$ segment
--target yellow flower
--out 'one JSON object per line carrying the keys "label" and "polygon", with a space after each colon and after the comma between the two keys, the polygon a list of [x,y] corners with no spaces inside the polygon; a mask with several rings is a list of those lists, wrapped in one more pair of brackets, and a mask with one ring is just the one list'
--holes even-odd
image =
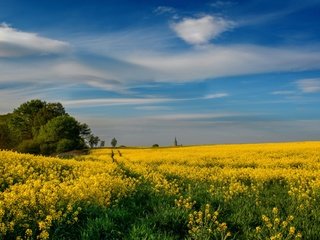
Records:
{"label": "yellow flower", "polygon": [[285,228],[288,226],[288,222],[287,221],[283,221],[282,223],[282,227]]}
{"label": "yellow flower", "polygon": [[294,228],[296,227],[291,226],[289,229],[289,235],[293,235],[294,234],[296,229]]}
{"label": "yellow flower", "polygon": [[42,231],[39,236],[39,238],[44,240],[49,239],[49,233],[46,231]]}
{"label": "yellow flower", "polygon": [[301,239],[302,237],[302,235],[299,231],[296,236],[296,239]]}
{"label": "yellow flower", "polygon": [[277,215],[279,211],[278,212],[278,208],[275,207],[272,209],[272,213],[275,215]]}
{"label": "yellow flower", "polygon": [[33,232],[31,229],[27,229],[25,233],[25,235],[29,237],[32,236]]}

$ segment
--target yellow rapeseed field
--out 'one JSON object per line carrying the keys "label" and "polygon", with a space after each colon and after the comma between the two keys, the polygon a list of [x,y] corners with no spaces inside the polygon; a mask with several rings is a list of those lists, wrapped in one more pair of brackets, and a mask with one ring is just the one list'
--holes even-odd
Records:
{"label": "yellow rapeseed field", "polygon": [[[299,142],[293,143],[216,145],[158,148],[129,148],[113,149],[105,148],[92,150],[91,154],[72,159],[60,159],[22,154],[6,151],[0,151],[0,239],[53,239],[58,228],[78,226],[86,221],[85,216],[90,216],[89,210],[94,206],[104,211],[117,207],[122,200],[134,196],[142,185],[148,186],[154,196],[167,196],[168,201],[164,203],[174,211],[179,211],[185,217],[186,239],[307,239],[316,236],[319,225],[312,225],[312,220],[320,217],[320,211],[318,205],[320,189],[320,142]],[[115,162],[111,158],[111,151],[114,152]]]}

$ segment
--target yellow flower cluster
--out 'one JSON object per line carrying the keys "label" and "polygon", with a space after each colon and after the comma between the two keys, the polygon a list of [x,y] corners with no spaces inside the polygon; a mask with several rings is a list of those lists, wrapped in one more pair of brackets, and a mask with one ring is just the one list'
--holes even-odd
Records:
{"label": "yellow flower cluster", "polygon": [[229,231],[226,223],[220,223],[218,220],[219,211],[211,211],[210,206],[211,205],[207,204],[206,203],[204,211],[194,211],[193,213],[189,214],[189,220],[188,225],[190,237],[193,239],[213,239],[211,238],[218,239],[226,239],[231,236],[231,232]]}
{"label": "yellow flower cluster", "polygon": [[196,201],[193,201],[190,196],[186,198],[185,198],[182,196],[181,196],[177,199],[175,199],[175,205],[180,208],[186,209],[187,210],[191,210],[196,203]]}
{"label": "yellow flower cluster", "polygon": [[268,238],[272,240],[291,239],[302,239],[302,235],[300,232],[296,232],[296,228],[293,226],[291,224],[294,219],[293,215],[289,215],[285,220],[280,219],[279,212],[278,208],[274,207],[272,210],[272,215],[270,218],[265,215],[262,215],[262,217],[263,225],[261,226],[256,227],[256,233],[258,237],[258,239],[264,239]]}
{"label": "yellow flower cluster", "polygon": [[228,230],[226,224],[218,221],[218,212],[212,211],[210,205],[195,208],[195,202],[191,199],[194,188],[202,184],[209,187],[204,190],[215,196],[220,195],[223,203],[228,204],[237,197],[252,198],[256,201],[256,207],[262,206],[258,194],[271,182],[276,182],[288,186],[288,194],[294,204],[290,208],[294,213],[288,212],[289,217],[281,218],[278,210],[274,209],[271,217],[264,215],[262,219],[263,224],[252,231],[258,234],[261,238],[284,239],[302,238],[299,226],[293,226],[291,216],[310,212],[319,198],[320,184],[320,162],[319,158],[320,142],[301,142],[297,143],[228,145],[218,145],[160,148],[126,148],[114,150],[114,163],[111,157],[111,149],[106,148],[93,150],[91,154],[68,160],[22,154],[6,151],[0,151],[0,239],[5,239],[9,236],[13,236],[18,239],[47,239],[51,236],[53,226],[76,224],[80,220],[83,209],[91,205],[107,208],[116,204],[121,199],[135,192],[138,185],[146,181],[156,194],[165,194],[175,199],[175,206],[190,212],[188,228],[190,236],[194,239],[207,239],[200,236],[219,236],[225,239],[231,235]]}
{"label": "yellow flower cluster", "polygon": [[60,159],[36,156],[4,151],[0,151],[0,157],[1,161],[0,170],[0,238],[7,238],[4,236],[14,236],[25,239],[49,239],[52,225],[70,225],[76,223],[82,210],[81,206],[85,207],[92,204],[107,208],[116,200],[125,196],[133,192],[138,181],[125,176],[119,172],[114,164],[110,163],[89,161],[61,160]]}
{"label": "yellow flower cluster", "polygon": [[[167,194],[176,195],[175,205],[179,207],[186,205],[192,209],[185,197],[181,197],[181,191],[186,188],[185,183],[191,182],[196,183],[209,183],[208,193],[221,196],[227,203],[240,196],[254,198],[257,207],[263,207],[258,195],[269,184],[275,182],[289,187],[289,195],[296,203],[290,208],[300,211],[311,211],[316,201],[320,188],[320,163],[319,158],[320,142],[298,142],[296,143],[253,144],[231,145],[218,145],[158,148],[127,148],[121,149],[121,156],[116,154],[117,160],[133,172],[148,180],[157,192],[161,191]],[[101,156],[105,156],[105,161],[110,161],[106,148],[92,153],[97,155],[101,161]],[[299,238],[302,233],[296,233],[295,237]],[[274,227],[277,221],[271,226]]]}

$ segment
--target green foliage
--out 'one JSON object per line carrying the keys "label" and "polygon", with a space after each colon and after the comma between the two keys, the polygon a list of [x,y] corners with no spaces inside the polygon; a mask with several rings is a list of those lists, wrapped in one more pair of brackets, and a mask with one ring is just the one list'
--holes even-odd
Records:
{"label": "green foliage", "polygon": [[22,141],[28,139],[33,139],[37,135],[39,130],[41,126],[45,124],[50,120],[58,116],[67,115],[61,103],[47,103],[43,101],[36,99],[37,100],[32,100],[22,104],[16,109],[12,113],[8,122],[8,126],[18,141]]}
{"label": "green foliage", "polygon": [[8,127],[5,123],[0,123],[0,149],[9,149],[11,147],[12,141],[12,140],[9,128]]}
{"label": "green foliage", "polygon": [[82,138],[86,138],[90,137],[91,133],[91,131],[89,127],[86,123],[82,123],[84,124],[80,124],[80,135]]}
{"label": "green foliage", "polygon": [[41,143],[44,148],[41,153],[46,154],[59,153],[81,148],[85,146],[82,139],[80,136],[81,125],[73,117],[66,115],[62,115],[64,116],[59,116],[51,120],[45,125],[41,127],[39,133],[37,137],[37,141]]}
{"label": "green foliage", "polygon": [[40,154],[40,144],[37,142],[31,139],[29,140],[25,140],[20,143],[17,148],[18,151],[22,153],[23,153]]}
{"label": "green foliage", "polygon": [[111,145],[112,147],[116,147],[117,143],[116,137],[115,139],[114,137],[111,141]]}
{"label": "green foliage", "polygon": [[35,114],[34,118],[32,130],[33,136],[37,135],[38,132],[41,126],[45,125],[48,121],[56,117],[60,116],[67,115],[61,103],[47,103]]}
{"label": "green foliage", "polygon": [[12,114],[8,113],[10,114],[2,115],[0,115],[0,149],[12,149],[16,144],[17,146],[17,142],[15,137],[14,134],[9,127],[8,123],[10,119]]}
{"label": "green foliage", "polygon": [[92,148],[97,146],[100,140],[101,139],[97,136],[92,135],[94,134],[90,134],[88,142],[91,148]]}
{"label": "green foliage", "polygon": [[64,115],[65,116],[60,116],[52,119],[45,125],[41,127],[38,135],[37,139],[42,142],[57,142],[61,139],[75,139],[79,140],[80,138],[80,125],[74,118],[70,116]]}
{"label": "green foliage", "polygon": [[153,144],[152,147],[159,147],[159,145],[157,144]]}
{"label": "green foliage", "polygon": [[75,141],[71,139],[62,139],[57,143],[56,152],[60,153],[70,151],[77,147]]}
{"label": "green foliage", "polygon": [[67,114],[61,103],[49,103],[37,99],[23,103],[10,114],[6,115],[0,115],[0,148],[9,149],[15,149],[21,152],[28,153],[42,154],[47,155],[69,151],[75,149],[82,149],[86,147],[84,139],[87,139],[91,134],[91,130],[87,124],[81,124],[72,117]]}
{"label": "green foliage", "polygon": [[44,155],[49,155],[55,153],[57,149],[57,144],[55,143],[41,143],[40,146],[40,153]]}
{"label": "green foliage", "polygon": [[45,105],[46,103],[40,100],[32,100],[25,103],[21,104],[18,108],[14,110],[9,122],[9,126],[10,128],[20,140],[32,139],[33,137],[32,130],[35,126],[34,121],[37,115],[40,111]]}

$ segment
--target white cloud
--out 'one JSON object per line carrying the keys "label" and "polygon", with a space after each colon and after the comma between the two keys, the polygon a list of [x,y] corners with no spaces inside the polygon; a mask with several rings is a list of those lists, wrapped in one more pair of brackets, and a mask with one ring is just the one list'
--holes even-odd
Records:
{"label": "white cloud", "polygon": [[39,36],[35,33],[26,32],[20,31],[11,27],[7,23],[2,23],[0,26],[0,57],[16,57],[30,55],[39,55],[52,54],[63,53],[69,48],[69,44],[65,42],[47,38]]}
{"label": "white cloud", "polygon": [[138,110],[149,111],[161,111],[168,110],[172,110],[172,107],[164,106],[139,106],[134,108]]}
{"label": "white cloud", "polygon": [[43,83],[55,83],[60,85],[77,84],[85,84],[94,87],[106,90],[118,92],[127,92],[125,87],[121,82],[117,80],[117,76],[113,73],[101,68],[93,66],[73,60],[38,60],[34,60],[18,62],[12,62],[0,61],[0,72],[1,74],[0,83],[11,82],[24,82],[40,84]]}
{"label": "white cloud", "polygon": [[181,21],[176,23],[171,24],[171,28],[176,32],[179,37],[188,43],[197,45],[202,44],[206,44],[211,40],[217,37],[222,33],[231,29],[235,24],[231,21],[226,20],[220,17],[207,15],[200,18],[185,18]]}
{"label": "white cloud", "polygon": [[155,79],[155,81],[168,82],[184,82],[216,78],[220,77],[233,76],[262,73],[279,72],[305,71],[320,68],[320,49],[296,48],[281,48],[265,47],[254,45],[233,45],[225,46],[208,46],[201,48],[193,49],[180,53],[147,53],[141,52],[138,54],[129,54],[122,58],[131,63],[152,71],[152,75],[145,75],[150,79]]}
{"label": "white cloud", "polygon": [[278,91],[274,91],[270,93],[273,95],[292,95],[297,93],[295,91],[287,90],[280,90]]}
{"label": "white cloud", "polygon": [[211,94],[206,95],[205,94],[204,99],[210,99],[221,98],[229,96],[229,94],[227,93],[213,93]]}
{"label": "white cloud", "polygon": [[141,105],[146,104],[161,103],[166,102],[175,101],[175,99],[165,98],[105,98],[101,99],[90,99],[70,100],[65,100],[61,101],[62,104],[67,106],[70,107],[79,107],[102,106],[125,105]]}
{"label": "white cloud", "polygon": [[297,81],[296,83],[299,89],[304,93],[315,93],[320,92],[320,78],[312,78],[310,79],[302,79]]}
{"label": "white cloud", "polygon": [[187,114],[189,113],[185,114],[176,114],[160,115],[156,116],[146,117],[147,119],[166,120],[172,121],[173,120],[192,120],[211,119],[227,117],[230,117],[239,116],[239,114],[233,113],[193,113]]}
{"label": "white cloud", "polygon": [[60,76],[70,76],[74,77],[85,76],[100,78],[104,78],[109,77],[107,78],[112,78],[113,76],[107,74],[101,70],[92,68],[92,67],[79,63],[75,61],[63,61],[63,62],[53,65],[52,70],[54,73]]}

